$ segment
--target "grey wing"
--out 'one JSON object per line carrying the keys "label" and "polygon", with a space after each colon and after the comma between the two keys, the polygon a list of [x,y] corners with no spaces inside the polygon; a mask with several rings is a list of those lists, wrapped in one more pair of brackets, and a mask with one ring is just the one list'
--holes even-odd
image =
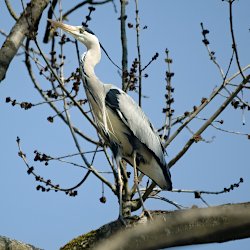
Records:
{"label": "grey wing", "polygon": [[143,144],[147,146],[153,153],[157,157],[161,164],[159,165],[166,166],[164,155],[164,150],[161,143],[160,139],[149,120],[145,114],[135,101],[128,95],[123,91],[117,88],[111,88],[107,93],[105,101],[108,106],[116,111],[120,118],[123,122]]}

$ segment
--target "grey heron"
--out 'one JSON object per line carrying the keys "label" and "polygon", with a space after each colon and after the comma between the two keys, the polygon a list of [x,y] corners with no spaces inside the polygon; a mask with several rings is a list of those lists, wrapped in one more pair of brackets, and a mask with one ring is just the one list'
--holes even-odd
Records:
{"label": "grey heron", "polygon": [[101,48],[99,40],[91,30],[86,27],[80,26],[72,26],[60,22],[49,20],[55,28],[59,27],[66,32],[71,35],[77,40],[85,45],[87,50],[81,57],[80,68],[83,82],[88,100],[92,110],[99,133],[105,142],[110,148],[116,161],[118,174],[120,213],[121,217],[121,207],[122,199],[121,195],[123,187],[120,171],[120,160],[124,160],[134,167],[135,173],[137,168],[155,182],[162,190],[172,190],[172,185],[170,172],[164,157],[164,150],[159,137],[151,123],[137,103],[125,92],[112,84],[105,84],[99,80],[94,71],[95,67],[99,62],[101,58]]}

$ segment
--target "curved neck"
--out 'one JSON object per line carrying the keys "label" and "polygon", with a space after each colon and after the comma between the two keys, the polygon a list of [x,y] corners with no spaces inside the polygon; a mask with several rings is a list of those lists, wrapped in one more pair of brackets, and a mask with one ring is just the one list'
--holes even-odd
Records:
{"label": "curved neck", "polygon": [[101,49],[99,44],[96,44],[88,48],[87,52],[85,52],[82,56],[82,61],[83,65],[82,66],[84,70],[85,75],[88,77],[96,77],[94,70],[95,66],[100,62],[101,56]]}
{"label": "curved neck", "polygon": [[[103,98],[106,98],[104,97],[103,88],[103,84],[98,78],[95,74],[94,69],[96,65],[97,64],[98,64],[101,58],[101,51],[100,46],[96,46],[96,43],[95,45],[89,48],[88,48],[87,52],[84,53],[81,58],[81,71],[83,79],[83,83],[86,91],[87,96],[92,107],[93,109],[94,105],[99,105],[103,103],[104,103]],[[103,107],[99,107],[99,109],[103,110]]]}

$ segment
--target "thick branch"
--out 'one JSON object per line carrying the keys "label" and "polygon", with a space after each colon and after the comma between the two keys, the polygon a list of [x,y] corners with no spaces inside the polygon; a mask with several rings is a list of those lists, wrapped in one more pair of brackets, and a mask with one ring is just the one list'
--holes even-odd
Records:
{"label": "thick branch", "polygon": [[35,31],[38,23],[40,19],[41,15],[48,4],[50,0],[31,0],[27,7],[21,15],[20,17],[13,27],[10,33],[6,39],[0,51],[0,82],[5,78],[5,75],[8,69],[9,65],[16,54],[24,39],[27,34],[29,30]]}
{"label": "thick branch", "polygon": [[0,236],[0,245],[1,249],[8,249],[17,250],[15,249],[24,250],[43,250],[39,248],[38,248],[26,243],[21,242],[17,240],[8,238],[4,236]]}
{"label": "thick branch", "polygon": [[[167,248],[169,247],[189,245],[208,243],[223,242],[250,237],[250,215],[249,211],[250,207],[250,203],[242,203],[240,204],[231,204],[214,207],[204,208],[196,208],[185,210],[181,210],[170,212],[152,212],[153,218],[154,218],[153,222],[142,223],[144,218],[133,223],[133,226],[127,226],[125,230],[120,230],[119,224],[112,223],[100,228],[96,231],[92,231],[91,236],[104,241],[99,242],[100,246],[94,249],[101,250],[123,249],[130,250]],[[96,246],[88,245],[88,247],[80,249],[90,249]],[[80,236],[79,239],[83,240],[85,236]],[[63,249],[69,249],[67,244]],[[70,245],[71,249],[73,249],[74,245]],[[95,244],[93,240],[95,240],[92,238],[92,244]],[[114,231],[119,232],[114,235]]]}

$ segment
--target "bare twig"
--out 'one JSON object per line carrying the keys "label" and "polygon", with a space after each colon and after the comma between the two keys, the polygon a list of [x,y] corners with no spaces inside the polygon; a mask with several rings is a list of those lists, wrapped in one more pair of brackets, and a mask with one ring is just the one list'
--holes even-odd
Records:
{"label": "bare twig", "polygon": [[55,78],[58,82],[60,85],[60,86],[62,89],[71,100],[74,104],[87,119],[91,124],[92,126],[96,128],[97,132],[98,130],[98,128],[97,128],[95,123],[89,117],[79,104],[71,95],[68,91],[63,85],[63,84],[57,74],[56,74],[46,58],[39,45],[36,39],[35,38],[35,43],[38,49],[41,54],[41,55],[45,61],[48,67],[51,71]]}
{"label": "bare twig", "polygon": [[215,65],[216,65],[220,72],[222,79],[226,78],[225,77],[225,75],[221,67],[217,61],[215,56],[215,52],[211,50],[209,46],[209,42],[206,36],[209,32],[207,29],[204,29],[203,23],[201,23],[202,33],[204,40],[203,38],[203,42],[208,52],[210,58]]}
{"label": "bare twig", "polygon": [[139,106],[143,105],[142,104],[141,102],[142,96],[142,63],[141,59],[140,42],[140,20],[139,15],[138,0],[135,0],[136,16],[136,42],[137,46],[138,64],[138,73],[139,83]]}
{"label": "bare twig", "polygon": [[226,187],[219,191],[212,191],[196,190],[191,190],[177,189],[173,189],[172,192],[183,193],[191,193],[195,195],[195,198],[200,198],[198,197],[202,194],[213,195],[218,195],[226,193],[231,191],[235,189],[235,188],[239,188],[239,186],[242,182],[243,184],[243,178],[240,178],[238,182],[231,184],[230,187]]}
{"label": "bare twig", "polygon": [[[43,92],[33,73],[31,64],[30,62],[29,55],[30,54],[26,53],[25,62],[29,75],[35,87],[38,91],[47,104],[51,105],[50,106],[63,121],[67,124],[67,120],[57,108]],[[86,140],[96,145],[100,145],[100,143],[96,141],[82,133],[79,129],[74,127],[75,128],[73,128],[76,133]],[[26,46],[26,51],[28,51],[29,45],[29,39],[27,39]]]}
{"label": "bare twig", "polygon": [[[109,183],[106,179],[102,177],[96,169],[91,165],[89,163],[85,157],[84,156],[81,150],[80,149],[79,155],[80,153],[82,157],[89,170],[91,170],[91,172],[93,172],[96,176],[97,177],[111,188],[111,189],[115,194],[115,187]],[[80,131],[77,131],[79,130],[71,126],[70,126],[72,133],[73,131],[73,133],[75,137],[75,132],[79,133],[81,135]],[[30,72],[33,80],[34,83],[35,81],[37,88],[38,86],[34,77],[33,78],[33,74],[31,70]],[[68,122],[64,116],[60,115],[60,116],[68,125]],[[56,112],[58,112],[56,108],[52,105],[53,109],[55,109]],[[41,89],[39,92],[41,91],[42,93]],[[85,140],[87,138],[86,136]]]}
{"label": "bare twig", "polygon": [[65,20],[68,16],[81,7],[87,4],[94,5],[100,5],[105,4],[109,2],[111,2],[114,0],[110,0],[96,1],[90,0],[86,0],[76,5],[67,11],[62,15],[62,20]]}
{"label": "bare twig", "polygon": [[158,196],[160,195],[156,195],[154,196],[149,196],[150,199],[155,199],[163,201],[168,203],[174,206],[178,209],[187,209],[187,207],[185,207],[179,204],[164,197]]}
{"label": "bare twig", "polygon": [[[50,191],[51,189],[55,191],[61,191],[65,192],[71,196],[75,196],[77,193],[76,191],[72,192],[74,190],[80,186],[86,179],[90,173],[92,171],[88,171],[87,173],[79,183],[73,187],[69,188],[62,188],[58,185],[53,184],[51,181],[52,180],[46,180],[42,177],[38,175],[34,172],[34,167],[30,166],[24,153],[21,148],[20,139],[21,138],[17,137],[17,142],[19,150],[18,155],[21,157],[25,164],[28,170],[27,169],[27,173],[30,175],[31,174],[35,177],[36,181],[46,184],[46,186],[49,186],[49,188],[45,189],[45,188],[39,185],[38,187],[37,185],[37,190],[41,189],[43,192],[46,191]],[[68,193],[69,192],[71,193]]]}
{"label": "bare twig", "polygon": [[[113,0],[96,1],[90,0],[85,0],[78,4],[73,7],[67,11],[63,14],[62,15],[62,21],[67,19],[67,17],[78,9],[87,4],[94,5],[99,5],[107,3],[113,1]],[[48,43],[51,32],[51,23],[49,22],[47,22],[47,24],[43,41],[44,43]],[[53,17],[55,7],[58,1],[59,0],[53,0],[51,4],[51,6],[48,12],[48,19],[52,19],[52,15]]]}
{"label": "bare twig", "polygon": [[234,131],[221,128],[212,123],[211,122],[211,126],[217,130],[231,134],[237,135],[241,135],[247,137],[249,137],[249,134],[240,132],[238,131]]}
{"label": "bare twig", "polygon": [[165,79],[167,84],[166,83],[166,88],[167,94],[165,95],[166,101],[166,108],[162,111],[166,113],[165,118],[165,126],[162,127],[164,127],[162,136],[161,138],[166,141],[168,140],[171,132],[172,124],[172,117],[173,115],[172,104],[174,101],[173,96],[172,98],[172,93],[174,90],[171,85],[171,80],[175,73],[171,72],[171,68],[170,66],[172,62],[172,60],[169,56],[169,50],[167,49],[165,50],[166,54],[166,58],[165,60],[167,64],[166,77]]}
{"label": "bare twig", "polygon": [[211,124],[221,113],[231,102],[234,98],[242,89],[249,81],[250,77],[250,75],[248,75],[238,86],[231,95],[231,96],[226,99],[223,103],[214,113],[204,124],[195,134],[184,146],[182,150],[169,162],[169,167],[171,167],[187,152],[191,145],[195,142],[197,142],[196,138],[200,137],[200,136],[207,128],[207,127],[211,125]]}
{"label": "bare twig", "polygon": [[9,0],[5,0],[5,3],[8,10],[11,16],[17,21],[19,18],[19,17],[15,12],[10,3]]}
{"label": "bare twig", "polygon": [[229,0],[229,14],[230,24],[230,28],[232,40],[232,47],[235,53],[237,65],[241,75],[243,78],[244,80],[245,78],[245,76],[244,75],[241,67],[239,58],[237,48],[236,40],[234,34],[233,24],[233,20],[232,7],[234,0]]}
{"label": "bare twig", "polygon": [[[188,123],[192,121],[204,108],[208,105],[229,82],[235,78],[240,74],[240,71],[236,73],[231,77],[227,79],[218,87],[211,93],[210,97],[205,100],[204,101],[200,106],[196,107],[196,108],[193,113],[189,115],[187,120],[173,133],[164,145],[164,147],[167,147],[176,137],[185,127]],[[247,65],[246,67],[242,69],[243,72],[250,68],[250,65]],[[241,87],[243,88],[246,86],[244,85]]]}
{"label": "bare twig", "polygon": [[[50,35],[52,31],[51,30],[51,23],[47,21],[45,32],[44,38],[43,41],[44,43],[48,43]],[[50,9],[49,7],[47,18],[49,19],[52,19],[54,12],[54,10],[57,4],[58,0],[53,0],[50,5]]]}
{"label": "bare twig", "polygon": [[127,89],[127,84],[126,82],[128,69],[128,54],[127,45],[126,26],[126,18],[127,20],[126,11],[126,0],[120,0],[121,10],[120,8],[121,13],[120,18],[121,36],[122,50],[122,89],[125,90]]}
{"label": "bare twig", "polygon": [[54,157],[48,156],[52,159],[50,160],[59,160],[67,158],[72,158],[70,157],[78,156],[82,154],[90,154],[96,152],[103,152],[103,150],[101,149],[99,150],[94,150],[81,152],[75,153],[70,154],[56,157]]}

